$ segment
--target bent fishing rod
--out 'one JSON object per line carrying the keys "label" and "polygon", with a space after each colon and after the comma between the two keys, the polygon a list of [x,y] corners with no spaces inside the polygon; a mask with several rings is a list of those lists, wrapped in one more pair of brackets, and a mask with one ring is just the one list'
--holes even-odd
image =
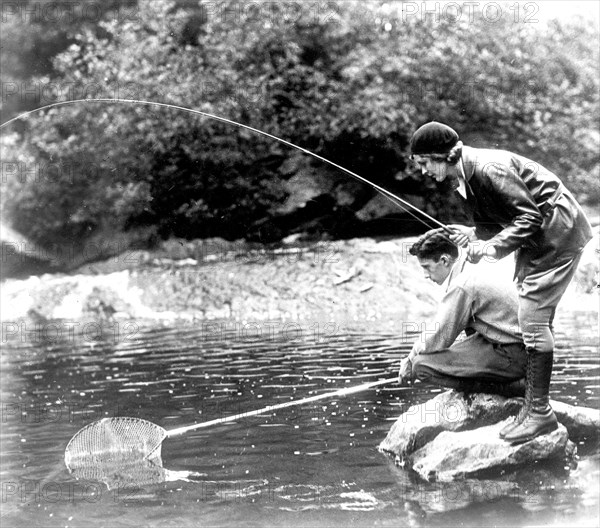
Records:
{"label": "bent fishing rod", "polygon": [[429,228],[432,227],[420,217],[414,214],[411,210],[415,211],[447,232],[452,233],[450,228],[409,202],[399,197],[388,190],[376,184],[340,165],[302,147],[264,131],[229,119],[206,112],[177,105],[153,101],[133,99],[105,98],[92,98],[88,99],[77,99],[52,103],[21,114],[1,124],[1,129],[16,121],[38,112],[55,107],[86,103],[101,103],[134,104],[170,108],[199,115],[231,125],[243,128],[277,141],[311,156],[336,168],[346,173],[359,181],[367,184]]}

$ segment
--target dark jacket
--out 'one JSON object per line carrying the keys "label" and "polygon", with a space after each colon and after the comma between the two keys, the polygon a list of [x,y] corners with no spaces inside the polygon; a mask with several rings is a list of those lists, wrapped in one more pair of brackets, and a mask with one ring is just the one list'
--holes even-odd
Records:
{"label": "dark jacket", "polygon": [[526,158],[503,150],[477,149],[464,146],[462,156],[467,182],[467,205],[472,211],[478,238],[486,240],[495,247],[500,258],[518,249],[515,274],[521,278],[535,271],[542,271],[554,268],[568,261],[578,254],[592,237],[591,227],[580,206],[556,175],[537,163]]}

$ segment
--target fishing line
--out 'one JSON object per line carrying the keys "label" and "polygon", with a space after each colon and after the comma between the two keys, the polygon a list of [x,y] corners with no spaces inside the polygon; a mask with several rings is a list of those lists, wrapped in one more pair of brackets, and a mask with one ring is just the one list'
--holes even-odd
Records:
{"label": "fishing line", "polygon": [[[101,420],[85,426],[70,441],[65,451],[65,462],[70,471],[83,470],[100,465],[107,461],[114,461],[116,456],[120,461],[125,459],[142,457],[151,461],[160,459],[160,449],[164,438],[180,435],[204,427],[238,420],[243,417],[247,417],[336,396],[343,396],[397,381],[397,378],[389,378],[302,399],[287,402],[252,411],[207,422],[194,424],[167,431],[161,427],[148,421],[129,417],[122,417]],[[249,130],[287,145],[330,165],[371,186],[384,196],[429,228],[429,224],[408,209],[415,211],[446,231],[451,231],[448,227],[415,206],[376,184],[338,164],[308,150],[271,134],[241,123],[205,112],[167,103],[141,100],[100,98],[96,99],[80,99],[53,103],[21,114],[1,124],[1,129],[18,120],[45,109],[83,103],[111,103],[134,104],[171,108],[199,115]]]}
{"label": "fishing line", "polygon": [[103,103],[136,104],[170,108],[203,116],[225,123],[246,129],[282,143],[298,150],[332,166],[346,173],[356,179],[371,186],[393,203],[408,213],[430,229],[430,224],[412,212],[411,209],[446,231],[451,232],[450,228],[415,206],[384,188],[376,184],[340,165],[304,148],[269,133],[235,121],[206,112],[167,103],[133,99],[94,98],[92,99],[79,99],[52,103],[21,114],[1,124],[1,129],[16,121],[43,110],[55,107],[86,103]]}

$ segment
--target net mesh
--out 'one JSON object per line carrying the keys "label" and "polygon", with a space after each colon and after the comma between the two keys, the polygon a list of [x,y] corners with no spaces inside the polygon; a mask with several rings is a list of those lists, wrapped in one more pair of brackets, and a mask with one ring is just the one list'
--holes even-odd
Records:
{"label": "net mesh", "polygon": [[93,465],[82,465],[72,469],[71,474],[78,480],[103,482],[110,489],[123,489],[140,486],[158,484],[166,481],[170,472],[162,467],[162,461],[159,457],[152,460],[146,459],[133,459],[125,457],[116,457],[109,460],[103,460],[102,463]]}
{"label": "net mesh", "polygon": [[161,444],[167,434],[163,428],[144,419],[125,417],[106,418],[88,425],[79,431],[70,441],[65,450],[65,463],[70,472],[93,472],[93,467],[108,467],[115,464],[121,464],[125,465],[146,459],[162,468],[161,453]]}

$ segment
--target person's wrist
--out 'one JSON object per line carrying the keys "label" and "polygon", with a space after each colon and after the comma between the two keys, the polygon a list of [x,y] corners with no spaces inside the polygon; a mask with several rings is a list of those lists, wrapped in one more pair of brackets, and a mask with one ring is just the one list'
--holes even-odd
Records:
{"label": "person's wrist", "polygon": [[497,259],[497,254],[498,256],[497,250],[495,246],[489,245],[484,249],[484,253],[486,257],[493,259]]}

